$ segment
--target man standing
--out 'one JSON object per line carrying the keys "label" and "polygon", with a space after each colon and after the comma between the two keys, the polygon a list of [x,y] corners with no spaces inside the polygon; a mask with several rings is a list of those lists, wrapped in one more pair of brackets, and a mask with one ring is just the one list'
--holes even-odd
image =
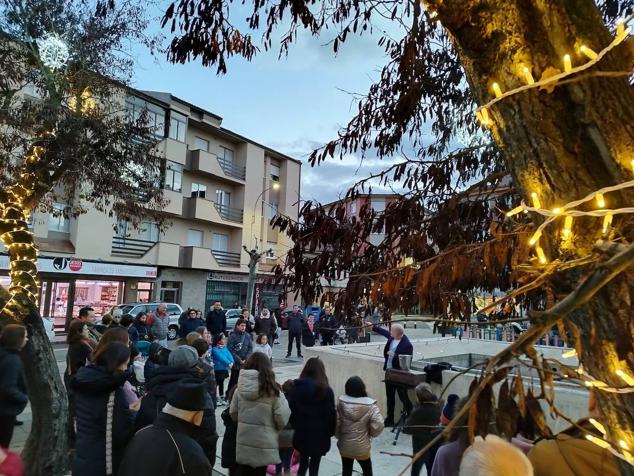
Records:
{"label": "man standing", "polygon": [[298,305],[294,305],[292,313],[289,314],[287,321],[289,334],[288,339],[288,349],[286,357],[287,358],[291,357],[293,343],[293,339],[295,339],[298,357],[302,358],[301,347],[302,332],[303,330],[305,320]]}
{"label": "man standing", "polygon": [[206,316],[206,326],[209,332],[213,337],[221,333],[226,333],[226,316],[225,312],[222,308],[220,301],[215,300],[212,305]]}
{"label": "man standing", "polygon": [[160,303],[156,312],[147,319],[147,323],[152,339],[158,341],[160,345],[166,348],[168,347],[167,338],[169,327],[169,316],[167,313],[167,305],[164,303]]}
{"label": "man standing", "polygon": [[[399,324],[392,324],[389,332],[384,329],[367,321],[365,325],[372,326],[373,331],[387,338],[387,342],[384,348],[384,370],[391,369],[400,370],[399,355],[413,355],[413,347],[407,336],[405,335],[403,326]],[[394,426],[394,418],[395,396],[397,392],[407,414],[411,413],[412,405],[405,389],[396,386],[386,379],[385,382],[387,402],[387,417],[385,421],[385,427]]]}
{"label": "man standing", "polygon": [[322,340],[322,345],[334,345],[334,337],[337,326],[336,320],[332,314],[330,307],[325,307],[323,316],[321,318],[319,323]]}
{"label": "man standing", "polygon": [[200,445],[196,442],[195,437],[199,432],[205,410],[213,410],[213,405],[203,383],[195,379],[185,379],[176,384],[173,391],[168,394],[167,403],[152,425],[147,426],[138,431],[128,446],[118,472],[119,476],[156,476],[189,475],[212,476],[212,468]]}
{"label": "man standing", "polygon": [[240,370],[253,351],[253,343],[251,335],[246,330],[247,322],[242,318],[237,321],[234,331],[230,335],[228,339],[227,346],[234,359],[234,364],[231,370],[231,374],[228,386],[227,391],[231,389],[237,383]]}
{"label": "man standing", "polygon": [[79,313],[77,319],[85,324],[88,328],[90,336],[89,338],[91,347],[94,349],[101,337],[101,333],[96,329],[94,324],[95,318],[95,313],[93,307],[84,307],[79,310]]}

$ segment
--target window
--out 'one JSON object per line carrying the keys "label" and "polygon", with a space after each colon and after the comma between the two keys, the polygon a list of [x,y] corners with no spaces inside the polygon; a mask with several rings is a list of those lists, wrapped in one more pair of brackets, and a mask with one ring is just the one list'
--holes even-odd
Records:
{"label": "window", "polygon": [[278,246],[277,242],[267,242],[266,253],[266,257],[270,258],[274,258],[276,256],[277,252],[277,246]]}
{"label": "window", "polygon": [[121,219],[118,219],[115,228],[115,236],[117,237],[124,238],[128,236],[128,227],[129,225],[127,220],[123,219],[119,218]]}
{"label": "window", "polygon": [[206,185],[201,184],[193,182],[192,185],[191,197],[201,198],[205,198],[207,189]]}
{"label": "window", "polygon": [[212,250],[217,251],[228,252],[228,243],[229,239],[228,235],[219,233],[214,233],[212,243]]}
{"label": "window", "polygon": [[188,246],[201,247],[202,247],[203,241],[203,231],[191,229],[189,229],[188,232],[187,236],[187,240]]}
{"label": "window", "polygon": [[68,216],[70,209],[69,207],[63,204],[58,203],[54,203],[50,214],[49,215],[49,224],[48,229],[52,231],[64,233],[69,233],[70,229],[70,222]]}
{"label": "window", "polygon": [[277,203],[267,203],[267,218],[270,219],[274,218],[278,213],[279,209],[279,204]]}
{"label": "window", "polygon": [[147,222],[143,222],[141,226],[140,233],[142,239],[153,242],[159,242],[160,232],[158,225],[155,223]]}
{"label": "window", "polygon": [[164,188],[172,191],[181,192],[182,188],[182,176],[183,166],[180,164],[174,162],[168,161],[166,165],[165,176],[165,184]]}
{"label": "window", "polygon": [[234,151],[225,147],[221,146],[219,148],[219,158],[225,162],[228,163],[233,164],[234,156]]}
{"label": "window", "polygon": [[216,203],[221,206],[224,207],[229,208],[231,205],[231,193],[223,190],[218,189],[217,191],[216,189]]}
{"label": "window", "polygon": [[150,128],[156,138],[163,138],[165,135],[165,110],[161,107],[143,100],[134,96],[129,96],[126,100],[126,108],[130,119],[135,122],[139,121],[143,116],[146,120],[145,125]]}
{"label": "window", "polygon": [[195,137],[194,144],[194,150],[199,150],[197,149],[203,150],[207,152],[209,151],[209,141],[205,139],[199,137]]}
{"label": "window", "polygon": [[270,174],[271,180],[275,181],[279,181],[280,175],[280,165],[278,164],[271,163],[270,166]]}
{"label": "window", "polygon": [[[373,211],[379,215],[382,215],[385,210],[385,200],[386,199],[382,198],[373,199],[375,198],[371,199],[371,206]],[[378,234],[382,234],[385,232],[384,227],[379,231],[373,232]]]}
{"label": "window", "polygon": [[185,142],[186,131],[186,127],[187,119],[185,115],[178,113],[174,111],[170,111],[170,122],[169,137],[173,139],[181,142]]}
{"label": "window", "polygon": [[[160,301],[164,303],[178,303],[179,302],[180,294],[181,282],[169,281],[164,281],[161,283],[160,294]],[[180,315],[181,311],[179,310],[177,306],[171,306],[168,304],[167,309],[168,315]]]}
{"label": "window", "polygon": [[356,216],[357,212],[357,203],[354,201],[350,203],[349,214],[350,217],[352,217]]}

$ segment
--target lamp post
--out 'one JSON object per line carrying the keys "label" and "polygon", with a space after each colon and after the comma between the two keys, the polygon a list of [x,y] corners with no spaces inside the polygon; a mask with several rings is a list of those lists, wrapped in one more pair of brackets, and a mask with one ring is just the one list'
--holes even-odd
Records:
{"label": "lamp post", "polygon": [[[253,312],[253,300],[257,275],[257,266],[264,255],[272,251],[271,249],[264,251],[258,251],[257,240],[255,245],[250,251],[245,244],[242,249],[250,256],[248,267],[249,269],[249,275],[247,293],[247,303],[249,312]],[[250,229],[251,240],[253,237],[253,225],[255,221],[255,209],[259,200],[262,199],[265,193],[270,190],[278,190],[280,186],[279,182],[274,181],[270,187],[266,188],[259,194],[254,203],[252,215],[251,230]],[[262,200],[262,217],[264,214],[264,200]]]}

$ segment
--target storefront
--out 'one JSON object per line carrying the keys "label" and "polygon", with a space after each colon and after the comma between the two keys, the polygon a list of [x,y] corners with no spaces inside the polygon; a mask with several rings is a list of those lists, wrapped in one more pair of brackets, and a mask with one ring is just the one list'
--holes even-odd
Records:
{"label": "storefront", "polygon": [[[248,275],[236,273],[223,273],[211,272],[208,276],[205,304],[207,310],[215,300],[221,301],[224,308],[228,309],[242,307],[248,302],[247,294],[248,286]],[[280,303],[284,303],[283,291],[281,287],[269,285],[266,281],[268,277],[262,276],[258,276],[255,289],[254,303],[257,313],[263,307],[267,307],[270,309],[276,309],[280,307]]]}
{"label": "storefront", "polygon": [[[100,262],[85,261],[78,258],[58,257],[39,257],[38,268],[42,282],[39,299],[40,312],[42,316],[54,318],[55,327],[59,329],[64,327],[66,320],[78,314],[80,308],[87,306],[93,307],[97,316],[107,313],[113,306],[126,302],[146,302],[151,300],[157,271],[157,267]],[[10,285],[8,256],[0,254],[0,284],[6,287]]]}

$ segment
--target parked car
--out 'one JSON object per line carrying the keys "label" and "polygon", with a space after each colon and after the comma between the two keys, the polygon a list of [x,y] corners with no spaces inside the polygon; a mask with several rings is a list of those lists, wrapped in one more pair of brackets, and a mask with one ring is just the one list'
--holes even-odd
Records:
{"label": "parked car", "polygon": [[[177,339],[179,327],[179,319],[183,311],[180,305],[171,303],[167,303],[167,311],[169,318],[168,339],[172,340]],[[135,317],[137,316],[139,312],[152,313],[156,312],[160,302],[155,302],[153,303],[130,303],[122,304],[116,307],[122,310],[123,314],[130,314]]]}
{"label": "parked car", "polygon": [[241,309],[228,309],[225,314],[226,316],[226,330],[230,332],[234,330],[237,321],[241,316]]}

